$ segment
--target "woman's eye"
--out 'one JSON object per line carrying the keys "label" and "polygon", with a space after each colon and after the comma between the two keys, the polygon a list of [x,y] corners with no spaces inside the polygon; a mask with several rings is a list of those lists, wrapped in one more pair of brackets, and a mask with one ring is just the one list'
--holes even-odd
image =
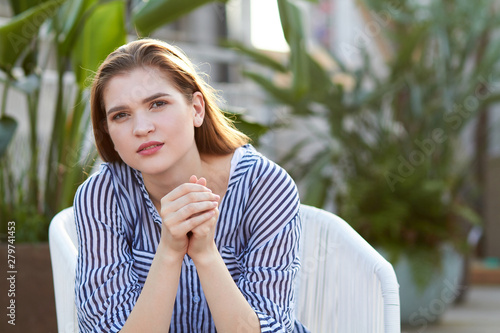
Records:
{"label": "woman's eye", "polygon": [[166,105],[167,103],[163,101],[155,101],[151,104],[151,108],[156,108]]}
{"label": "woman's eye", "polygon": [[113,115],[112,119],[115,120],[117,120],[125,117],[126,115],[126,113],[120,112],[118,113],[117,113],[114,115]]}

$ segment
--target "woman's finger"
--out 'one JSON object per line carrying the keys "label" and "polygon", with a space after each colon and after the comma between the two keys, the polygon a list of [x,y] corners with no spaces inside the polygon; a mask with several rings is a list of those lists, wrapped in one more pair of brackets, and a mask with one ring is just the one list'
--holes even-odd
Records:
{"label": "woman's finger", "polygon": [[202,177],[199,179],[198,179],[196,183],[205,187],[206,187],[207,183],[206,179]]}
{"label": "woman's finger", "polygon": [[202,202],[197,202],[186,205],[173,214],[175,218],[181,221],[185,221],[192,217],[202,214],[207,211],[212,210],[218,205],[217,201],[204,201]]}
{"label": "woman's finger", "polygon": [[213,230],[211,231],[215,231],[215,226],[218,218],[219,212],[218,208],[217,206],[214,210],[215,214],[214,213],[213,218],[208,219],[202,223],[192,229],[192,232],[195,233],[205,234],[209,228]]}
{"label": "woman's finger", "polygon": [[195,216],[190,217],[181,223],[176,224],[169,229],[173,234],[180,235],[185,235],[200,225],[213,218],[217,215],[215,209],[211,209]]}
{"label": "woman's finger", "polygon": [[[161,215],[164,215],[177,212],[189,205],[195,203],[219,201],[220,197],[210,192],[191,192],[175,200],[170,202],[166,200],[162,201],[161,211]],[[192,214],[197,213],[196,211]]]}
{"label": "woman's finger", "polygon": [[161,200],[162,201],[166,200],[167,201],[173,201],[189,193],[194,192],[207,192],[211,193],[212,191],[208,188],[199,184],[193,183],[185,183],[180,185],[170,192],[164,196]]}
{"label": "woman's finger", "polygon": [[163,209],[161,214],[162,220],[168,226],[184,222],[193,217],[200,215],[217,207],[218,203],[217,201],[211,201],[207,200],[205,201],[190,203],[181,207],[179,210],[175,211],[169,212],[167,208]]}

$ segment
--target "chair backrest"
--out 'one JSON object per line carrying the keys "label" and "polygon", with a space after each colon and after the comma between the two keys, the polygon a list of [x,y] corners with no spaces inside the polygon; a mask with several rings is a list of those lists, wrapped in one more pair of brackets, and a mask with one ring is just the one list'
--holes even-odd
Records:
{"label": "chair backrest", "polygon": [[[299,320],[313,332],[348,332],[352,333],[381,332],[387,333],[400,332],[399,286],[392,266],[343,220],[335,215],[313,207],[301,205],[301,215],[303,228],[302,245],[302,268],[297,283],[297,304],[296,313]],[[49,230],[49,240],[55,292],[58,329],[59,333],[69,333],[78,332],[74,290],[77,253],[77,239],[73,208],[69,207],[57,214],[52,220]]]}
{"label": "chair backrest", "polygon": [[74,333],[78,332],[78,328],[75,301],[75,274],[77,259],[78,249],[76,229],[74,218],[73,208],[71,207],[58,213],[51,222],[49,229],[49,244],[53,274],[58,331],[60,333]]}
{"label": "chair backrest", "polygon": [[297,284],[297,305],[296,312],[297,318],[313,332],[348,332],[352,333],[379,332],[391,333],[400,331],[399,287],[393,267],[348,224],[337,216],[320,209],[302,205],[301,214],[303,230],[301,256],[302,268]]}

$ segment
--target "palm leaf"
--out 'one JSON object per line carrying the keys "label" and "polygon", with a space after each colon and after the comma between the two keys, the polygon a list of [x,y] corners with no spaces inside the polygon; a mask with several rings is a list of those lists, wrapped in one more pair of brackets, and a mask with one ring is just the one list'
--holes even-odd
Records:
{"label": "palm leaf", "polygon": [[293,87],[294,93],[297,98],[300,98],[308,92],[310,85],[309,65],[309,61],[306,49],[306,42],[301,11],[296,5],[287,0],[278,0],[278,5],[284,36],[290,47],[290,58],[291,68],[293,75]]}
{"label": "palm leaf", "polygon": [[17,15],[48,0],[9,0],[10,6],[15,16],[16,15]]}
{"label": "palm leaf", "polygon": [[275,85],[273,81],[262,75],[252,72],[244,71],[243,75],[249,78],[260,86],[273,97],[280,102],[289,105],[293,105],[296,101],[292,92],[288,89],[280,88]]}
{"label": "palm leaf", "polygon": [[[140,35],[147,36],[160,27],[175,20],[199,7],[215,1],[213,0],[191,0],[187,1],[183,0],[151,0],[149,1],[145,1],[135,9],[132,19],[134,24]],[[216,1],[225,3],[229,0]]]}
{"label": "palm leaf", "polygon": [[[76,76],[76,80],[80,87],[84,87],[88,76],[93,74],[97,69],[100,63],[113,51],[118,47],[126,43],[125,18],[125,3],[120,0],[105,3],[93,9],[86,21],[83,29],[77,37],[71,56],[74,72]],[[105,21],[106,25],[101,23]]]}
{"label": "palm leaf", "polygon": [[19,58],[26,48],[37,35],[40,27],[48,18],[52,17],[64,1],[58,0],[49,0],[27,10],[15,16],[5,25],[0,28],[0,68],[10,74],[10,72]]}
{"label": "palm leaf", "polygon": [[235,41],[223,41],[223,46],[237,50],[240,53],[250,57],[253,61],[257,63],[279,72],[284,73],[288,72],[288,69],[284,65],[272,58],[268,56],[263,53],[251,48],[247,47],[243,44]]}
{"label": "palm leaf", "polygon": [[257,122],[247,118],[243,113],[231,110],[223,110],[227,114],[229,118],[233,119],[235,127],[248,136],[251,140],[254,145],[258,146],[260,143],[260,138],[270,130],[270,127]]}

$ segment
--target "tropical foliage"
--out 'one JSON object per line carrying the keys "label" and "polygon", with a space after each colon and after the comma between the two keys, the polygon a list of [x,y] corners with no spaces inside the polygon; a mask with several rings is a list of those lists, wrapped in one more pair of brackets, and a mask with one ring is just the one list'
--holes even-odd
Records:
{"label": "tropical foliage", "polygon": [[[500,42],[498,38],[499,14],[490,1],[403,1],[363,0],[358,3],[372,29],[358,40],[339,46],[346,59],[360,57],[360,66],[351,67],[331,53],[311,47],[303,32],[299,8],[294,1],[278,0],[283,30],[291,51],[285,63],[278,63],[273,59],[236,43],[232,46],[266,67],[273,73],[272,77],[255,72],[246,72],[247,76],[264,89],[275,103],[288,106],[295,123],[308,124],[313,129],[295,144],[282,161],[296,179],[301,179],[305,187],[303,202],[320,207],[336,207],[337,213],[351,223],[371,244],[385,248],[394,260],[402,251],[432,257],[443,242],[462,243],[464,239],[458,218],[477,224],[480,220],[463,195],[464,185],[471,186],[469,175],[473,161],[463,147],[463,130],[493,103],[499,100],[500,95],[495,83],[500,73]],[[363,39],[367,39],[380,46],[379,53],[385,56],[382,65],[375,66]],[[289,77],[289,84],[277,83],[276,78]],[[305,160],[301,156],[312,156]]]}

